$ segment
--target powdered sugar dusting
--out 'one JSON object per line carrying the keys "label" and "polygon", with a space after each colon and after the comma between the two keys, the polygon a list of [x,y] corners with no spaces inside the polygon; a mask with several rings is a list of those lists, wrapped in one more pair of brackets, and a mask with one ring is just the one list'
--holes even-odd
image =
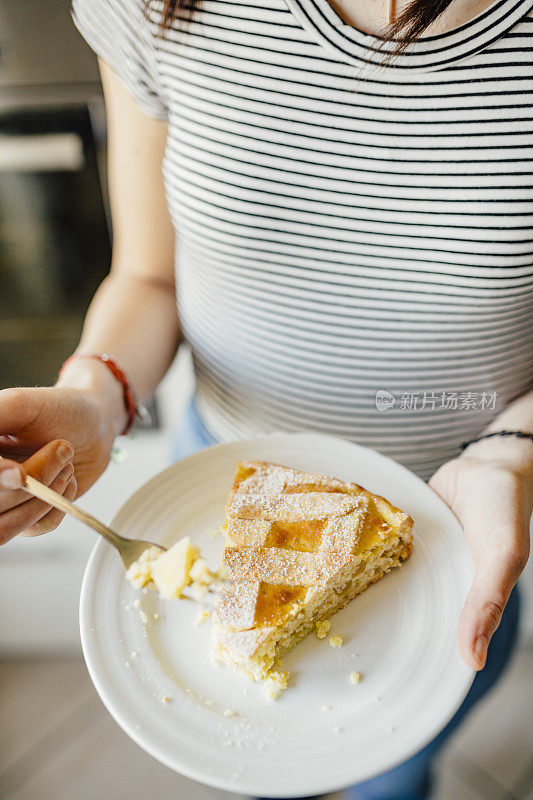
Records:
{"label": "powdered sugar dusting", "polygon": [[259,581],[237,581],[232,585],[222,585],[218,590],[219,596],[214,615],[216,622],[230,629],[243,630],[253,628],[255,611],[259,587]]}
{"label": "powdered sugar dusting", "polygon": [[262,493],[237,493],[228,507],[228,516],[233,517],[257,519],[280,522],[305,521],[320,520],[334,515],[338,516],[354,510],[358,506],[357,498],[345,494],[311,491],[299,493],[274,495]]}

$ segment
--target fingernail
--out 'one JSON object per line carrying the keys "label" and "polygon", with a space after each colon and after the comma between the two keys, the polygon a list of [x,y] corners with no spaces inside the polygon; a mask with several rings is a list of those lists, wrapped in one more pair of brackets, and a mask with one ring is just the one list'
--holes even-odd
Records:
{"label": "fingernail", "polygon": [[19,470],[15,468],[11,468],[4,470],[0,471],[0,484],[3,488],[12,489],[17,489],[22,486],[22,482]]}
{"label": "fingernail", "polygon": [[62,442],[58,447],[57,451],[58,455],[61,460],[65,461],[72,457],[74,453],[73,449],[70,444],[66,443],[67,442]]}
{"label": "fingernail", "polygon": [[486,657],[487,649],[487,639],[483,636],[479,636],[476,640],[474,644],[474,655],[480,666],[484,666]]}

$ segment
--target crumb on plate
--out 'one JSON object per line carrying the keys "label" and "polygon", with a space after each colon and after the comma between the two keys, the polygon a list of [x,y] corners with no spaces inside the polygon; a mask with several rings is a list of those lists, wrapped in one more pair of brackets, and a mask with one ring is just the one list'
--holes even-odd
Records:
{"label": "crumb on plate", "polygon": [[204,608],[200,608],[194,621],[194,624],[197,626],[209,619],[211,613],[209,609]]}
{"label": "crumb on plate", "polygon": [[263,692],[268,700],[274,701],[287,689],[290,676],[290,673],[281,671],[272,671],[264,681]]}
{"label": "crumb on plate", "polygon": [[326,638],[331,626],[331,622],[329,620],[320,621],[315,623],[315,631],[318,638],[322,639]]}

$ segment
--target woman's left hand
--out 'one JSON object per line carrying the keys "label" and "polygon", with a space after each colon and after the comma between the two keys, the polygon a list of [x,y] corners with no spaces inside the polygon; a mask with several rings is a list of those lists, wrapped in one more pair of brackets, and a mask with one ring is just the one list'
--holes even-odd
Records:
{"label": "woman's left hand", "polygon": [[459,651],[467,664],[477,670],[484,668],[489,642],[498,625],[512,589],[525,567],[529,556],[530,520],[533,509],[533,442],[509,437],[493,437],[471,445],[458,457],[442,465],[429,481],[431,487],[453,511],[464,529],[475,569],[475,576],[460,617],[458,636]]}

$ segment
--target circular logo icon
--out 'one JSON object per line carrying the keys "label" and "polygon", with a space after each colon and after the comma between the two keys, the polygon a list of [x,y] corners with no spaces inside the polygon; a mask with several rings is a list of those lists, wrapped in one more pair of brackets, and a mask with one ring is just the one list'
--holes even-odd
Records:
{"label": "circular logo icon", "polygon": [[375,399],[376,409],[380,412],[384,412],[392,408],[395,404],[395,399],[394,395],[389,392],[382,389],[377,391]]}

